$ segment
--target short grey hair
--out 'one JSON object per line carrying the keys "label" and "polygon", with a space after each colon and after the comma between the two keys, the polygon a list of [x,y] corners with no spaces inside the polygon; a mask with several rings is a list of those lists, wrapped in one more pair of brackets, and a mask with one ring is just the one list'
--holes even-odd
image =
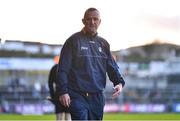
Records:
{"label": "short grey hair", "polygon": [[91,11],[97,11],[99,14],[99,12],[96,8],[92,7],[90,8],[89,8],[85,11],[84,15],[84,19],[85,18],[88,12]]}

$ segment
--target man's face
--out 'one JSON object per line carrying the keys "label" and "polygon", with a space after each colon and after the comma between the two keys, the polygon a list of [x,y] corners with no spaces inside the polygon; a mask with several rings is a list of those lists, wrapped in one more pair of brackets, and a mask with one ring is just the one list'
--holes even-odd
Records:
{"label": "man's face", "polygon": [[83,20],[82,19],[84,26],[85,24],[85,29],[88,34],[95,35],[97,32],[97,30],[101,22],[99,12],[97,11],[91,11],[87,12]]}

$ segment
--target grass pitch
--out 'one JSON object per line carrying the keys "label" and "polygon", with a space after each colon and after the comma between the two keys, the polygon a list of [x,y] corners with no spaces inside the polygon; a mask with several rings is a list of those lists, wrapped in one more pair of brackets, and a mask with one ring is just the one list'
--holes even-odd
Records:
{"label": "grass pitch", "polygon": [[132,120],[143,121],[152,120],[156,121],[155,120],[157,121],[162,120],[162,121],[166,120],[167,121],[180,120],[180,114],[176,113],[108,113],[104,115],[104,120],[124,120],[122,121],[128,120],[128,121]]}
{"label": "grass pitch", "polygon": [[[115,120],[130,121],[134,120],[141,121],[146,121],[150,120],[159,121],[165,121],[163,120],[169,121],[180,120],[180,114],[176,113],[105,113],[104,115],[104,119],[102,120]],[[55,121],[55,116],[54,114],[44,115],[25,115],[9,114],[0,114],[0,120],[5,121],[5,120],[8,121],[12,120],[15,121],[15,120],[17,121],[32,120],[30,121],[34,120],[39,121],[41,120],[46,121],[50,120],[48,121]]]}

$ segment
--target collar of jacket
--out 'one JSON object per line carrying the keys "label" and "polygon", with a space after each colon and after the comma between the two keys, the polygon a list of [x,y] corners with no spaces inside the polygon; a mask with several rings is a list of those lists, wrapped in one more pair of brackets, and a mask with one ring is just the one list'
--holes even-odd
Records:
{"label": "collar of jacket", "polygon": [[87,33],[84,27],[81,31],[82,33],[89,37],[95,37],[99,34],[97,33],[94,35],[93,36]]}

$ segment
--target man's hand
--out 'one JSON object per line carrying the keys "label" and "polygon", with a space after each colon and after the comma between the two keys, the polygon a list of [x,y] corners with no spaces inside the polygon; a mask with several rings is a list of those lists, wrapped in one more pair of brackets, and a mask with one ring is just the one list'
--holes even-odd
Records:
{"label": "man's hand", "polygon": [[70,105],[70,97],[68,93],[61,95],[59,98],[60,103],[64,106],[67,107],[71,106]]}
{"label": "man's hand", "polygon": [[121,83],[117,85],[114,87],[114,92],[112,96],[112,100],[113,99],[117,98],[122,90],[122,84]]}

